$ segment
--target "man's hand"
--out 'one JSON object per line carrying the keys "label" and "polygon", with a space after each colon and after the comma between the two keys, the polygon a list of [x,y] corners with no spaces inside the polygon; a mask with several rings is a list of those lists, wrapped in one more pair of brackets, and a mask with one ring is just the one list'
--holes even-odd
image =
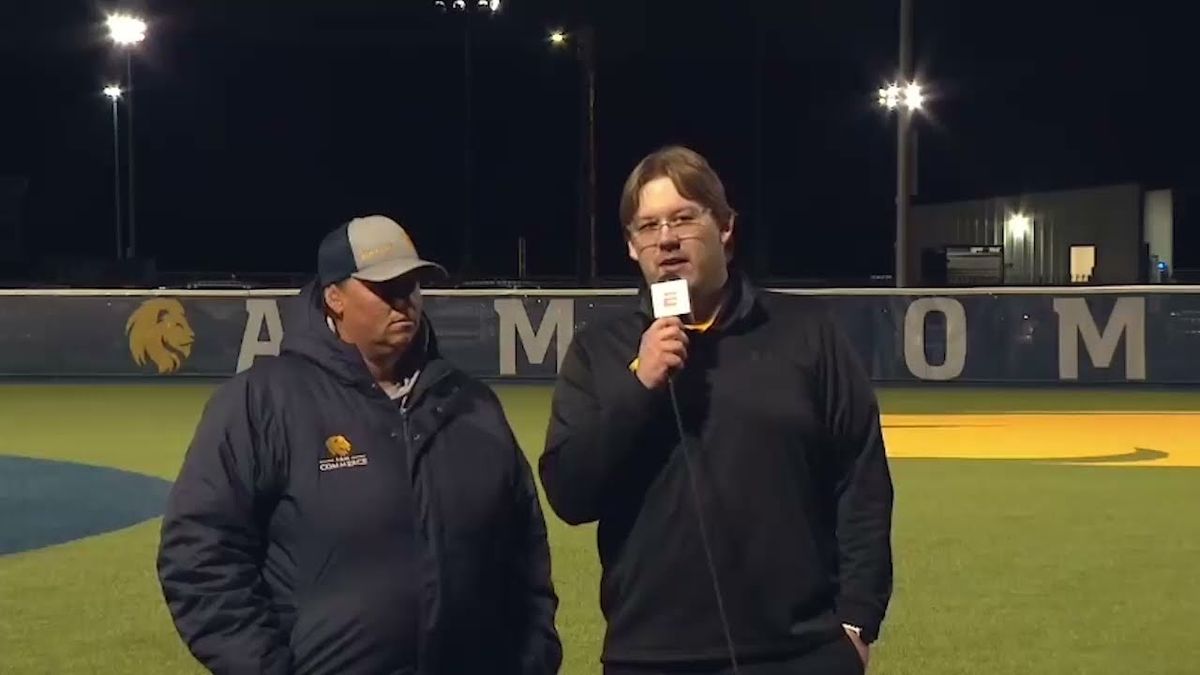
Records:
{"label": "man's hand", "polygon": [[843,627],[862,660],[865,672],[865,670],[869,662],[869,647],[862,639],[858,632],[847,627]]}
{"label": "man's hand", "polygon": [[677,317],[667,317],[656,320],[643,334],[638,354],[637,377],[647,389],[658,389],[665,385],[672,371],[681,368],[687,356],[688,339],[681,320]]}

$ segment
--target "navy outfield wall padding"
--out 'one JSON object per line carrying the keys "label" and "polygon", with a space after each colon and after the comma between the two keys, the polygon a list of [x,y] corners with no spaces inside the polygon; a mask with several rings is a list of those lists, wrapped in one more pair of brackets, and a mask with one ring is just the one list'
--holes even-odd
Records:
{"label": "navy outfield wall padding", "polygon": [[[1087,383],[1200,384],[1200,288],[1136,288],[1095,290],[1075,288],[986,292],[943,289],[915,292],[804,292],[824,300],[858,351],[873,380],[878,382]],[[161,291],[144,294],[41,294],[33,292],[0,294],[0,375],[20,377],[227,377],[249,366],[258,356],[277,353],[283,330],[282,315],[288,292],[211,294]],[[610,294],[507,292],[430,292],[426,304],[445,354],[475,376],[493,379],[553,380],[574,331],[609,314],[629,311],[638,300],[628,292]]]}

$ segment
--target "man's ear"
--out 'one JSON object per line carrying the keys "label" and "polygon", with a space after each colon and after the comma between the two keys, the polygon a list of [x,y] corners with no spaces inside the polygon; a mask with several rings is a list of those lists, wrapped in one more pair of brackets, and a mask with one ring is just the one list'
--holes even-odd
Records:
{"label": "man's ear", "polygon": [[735,228],[737,213],[731,213],[728,220],[720,229],[720,237],[722,244],[728,246],[732,239]]}
{"label": "man's ear", "polygon": [[736,217],[736,213],[731,213],[729,219],[724,225],[720,227],[719,236],[725,256],[727,262],[731,260],[733,256],[733,236],[735,228]]}
{"label": "man's ear", "polygon": [[629,258],[635,262],[639,262],[639,252],[634,243],[631,237],[626,236],[627,249]]}
{"label": "man's ear", "polygon": [[330,284],[323,289],[323,293],[325,304],[329,312],[334,316],[339,318],[344,313],[345,299],[340,288],[335,284]]}

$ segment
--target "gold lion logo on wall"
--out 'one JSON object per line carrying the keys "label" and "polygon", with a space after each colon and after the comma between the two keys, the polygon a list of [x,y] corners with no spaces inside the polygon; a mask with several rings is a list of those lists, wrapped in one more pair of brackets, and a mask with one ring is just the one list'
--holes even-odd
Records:
{"label": "gold lion logo on wall", "polygon": [[143,302],[128,319],[126,326],[130,350],[134,361],[140,366],[151,360],[160,374],[175,373],[190,355],[195,334],[188,321],[183,306],[178,300],[169,298],[155,298]]}

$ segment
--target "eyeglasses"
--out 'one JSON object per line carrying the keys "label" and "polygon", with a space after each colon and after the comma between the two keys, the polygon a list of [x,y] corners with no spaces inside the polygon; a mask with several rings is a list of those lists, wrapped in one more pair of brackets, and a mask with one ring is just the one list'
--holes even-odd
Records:
{"label": "eyeglasses", "polygon": [[645,244],[653,242],[659,237],[664,226],[681,238],[694,234],[703,225],[703,217],[711,211],[706,208],[703,209],[688,209],[680,211],[667,218],[648,219],[633,224],[629,229],[632,237],[635,241]]}

